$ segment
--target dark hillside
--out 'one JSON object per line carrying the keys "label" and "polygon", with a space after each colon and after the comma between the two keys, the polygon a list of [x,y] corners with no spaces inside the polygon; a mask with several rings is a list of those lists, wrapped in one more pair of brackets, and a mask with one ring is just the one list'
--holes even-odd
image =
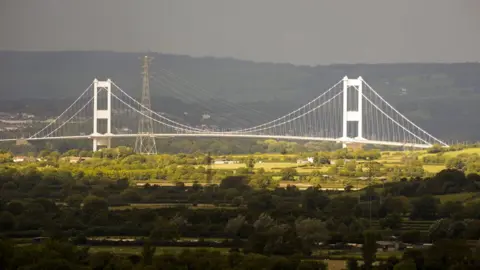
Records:
{"label": "dark hillside", "polygon": [[[480,105],[480,63],[439,64],[376,64],[336,65],[311,67],[282,64],[258,63],[231,59],[197,58],[186,56],[152,54],[155,58],[151,68],[153,74],[151,85],[154,109],[168,113],[190,122],[198,122],[199,114],[210,113],[221,124],[223,119],[237,115],[240,120],[238,124],[254,124],[281,115],[314,98],[346,75],[350,77],[362,76],[390,103],[425,129],[442,138],[460,140],[478,140],[480,136],[477,131],[480,126]],[[49,115],[62,110],[68,100],[72,100],[86,88],[94,78],[111,78],[125,90],[135,96],[139,96],[141,85],[139,53],[91,52],[18,52],[2,51],[0,55],[0,105],[3,110],[36,110],[35,113]],[[168,77],[171,71],[178,79]],[[185,111],[190,117],[184,116]]]}

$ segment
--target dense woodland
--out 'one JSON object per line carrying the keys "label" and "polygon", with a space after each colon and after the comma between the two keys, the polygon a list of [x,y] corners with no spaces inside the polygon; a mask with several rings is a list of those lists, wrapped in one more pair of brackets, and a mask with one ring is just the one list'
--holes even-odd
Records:
{"label": "dense woodland", "polygon": [[[214,124],[226,128],[240,128],[269,121],[287,113],[313,99],[345,76],[354,77],[362,76],[377,92],[414,122],[437,137],[448,140],[478,140],[474,127],[478,126],[480,120],[468,116],[479,114],[480,84],[480,63],[439,64],[370,64],[317,66],[313,67],[284,64],[257,63],[230,59],[198,58],[183,56],[152,54],[156,58],[151,67],[153,76],[151,80],[152,104],[154,110],[165,113],[175,120],[192,124]],[[135,97],[140,97],[141,83],[139,54],[106,52],[18,52],[2,51],[0,55],[0,91],[2,98],[0,105],[3,111],[29,112],[41,116],[55,116],[62,112],[90,83],[95,77],[100,79],[111,78],[120,86]],[[212,116],[206,121],[201,117],[206,113]]]}

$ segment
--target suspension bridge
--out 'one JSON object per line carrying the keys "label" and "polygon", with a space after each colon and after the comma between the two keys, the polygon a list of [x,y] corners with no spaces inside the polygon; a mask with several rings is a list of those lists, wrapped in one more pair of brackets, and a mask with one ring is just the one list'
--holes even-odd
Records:
{"label": "suspension bridge", "polygon": [[[328,141],[341,143],[345,146],[351,143],[421,148],[428,148],[435,144],[444,146],[448,145],[427,132],[408,119],[385,100],[361,77],[353,78],[345,77],[331,87],[306,104],[289,113],[261,124],[249,127],[222,131],[196,127],[175,120],[151,109],[131,96],[112,80],[100,81],[96,79],[82,93],[79,97],[58,116],[32,135],[21,139],[26,141],[92,139],[94,151],[104,147],[110,148],[112,140],[118,138],[147,138],[178,137],[247,138],[316,141]],[[130,125],[135,120],[142,119],[148,121],[152,126],[149,132],[125,131],[125,127]],[[19,138],[4,138],[0,141],[17,141]]]}

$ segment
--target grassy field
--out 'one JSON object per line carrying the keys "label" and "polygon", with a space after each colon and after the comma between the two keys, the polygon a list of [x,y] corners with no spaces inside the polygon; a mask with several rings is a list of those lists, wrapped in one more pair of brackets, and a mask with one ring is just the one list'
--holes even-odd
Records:
{"label": "grassy field", "polygon": [[[294,158],[298,157],[298,154],[290,154],[272,153],[267,153],[263,154],[254,154],[253,156],[263,159],[267,160],[270,159],[292,158]],[[233,158],[238,159],[251,157],[253,155],[232,155]],[[220,158],[223,156],[218,156],[214,158]]]}
{"label": "grassy field", "polygon": [[327,172],[329,168],[328,166],[316,167],[304,166],[306,167],[300,167],[296,168],[297,172],[300,173],[304,173],[309,174],[313,172],[314,171],[319,171],[325,173]]}
{"label": "grassy field", "polygon": [[[426,164],[428,165],[423,165],[423,170],[424,168],[425,172],[432,173],[437,173],[446,168],[445,165],[434,165]],[[402,166],[402,164],[400,163],[384,163],[384,166],[387,167],[391,167]]]}
{"label": "grassy field", "polygon": [[[479,154],[480,156],[480,148],[467,148],[459,151],[455,151],[447,152],[443,153],[444,156],[448,158],[455,157],[461,154]],[[421,159],[426,156],[430,156],[435,155],[437,154],[431,154],[425,153],[423,154],[422,154],[418,157]]]}
{"label": "grassy field", "polygon": [[[278,171],[284,168],[296,168],[299,173],[310,173],[315,170],[318,170],[322,172],[326,172],[330,166],[315,167],[307,166],[303,166],[293,162],[270,162],[266,161],[266,162],[254,164],[256,169],[262,168],[267,171],[271,172],[274,171]],[[419,151],[391,152],[382,152],[382,157],[376,161],[388,167],[399,166],[403,165],[402,158],[403,157],[410,154],[418,154],[420,159],[429,155],[437,155],[435,154],[429,154],[424,150]],[[454,157],[461,154],[480,154],[480,148],[470,148],[459,151],[446,152],[442,155],[446,157]],[[246,166],[242,163],[237,164],[220,164],[212,165],[212,169],[223,170],[233,170]],[[444,165],[424,165],[425,172],[436,173],[446,168]],[[280,154],[269,154],[267,155],[258,155],[262,157],[280,157]],[[248,157],[246,156],[234,156],[237,157]],[[294,154],[289,156],[295,156]]]}
{"label": "grassy field", "polygon": [[[298,167],[298,163],[288,162],[266,162],[262,163],[256,163],[255,165],[255,169],[259,169],[262,168],[266,171],[273,171],[280,170],[284,168],[294,168]],[[212,165],[212,169],[219,170],[234,170],[245,167],[245,163],[240,163],[236,164],[214,164]]]}
{"label": "grassy field", "polygon": [[444,165],[424,165],[423,167],[426,172],[433,173],[437,173],[446,168]]}
{"label": "grassy field", "polygon": [[404,156],[402,155],[396,155],[388,154],[390,155],[383,154],[379,160],[378,158],[378,162],[384,164],[401,164],[401,158]]}
{"label": "grassy field", "polygon": [[[382,153],[382,157],[377,161],[387,167],[402,166],[403,164],[401,160],[404,155],[408,155],[410,153],[415,153],[419,154],[419,159],[421,159],[425,156],[428,155],[432,155],[430,154],[426,154],[426,152],[424,151],[418,151],[414,152],[405,152],[405,154],[392,153],[388,152]],[[445,167],[444,165],[424,165],[423,167],[426,172],[431,173],[437,173],[446,168]],[[460,152],[448,152],[445,154],[458,155]],[[476,149],[465,149],[468,150],[478,150]]]}
{"label": "grassy field", "polygon": [[[304,174],[308,174],[316,170],[323,172],[327,172],[329,167],[327,166],[315,167],[303,165],[291,162],[265,162],[261,163],[255,163],[255,169],[259,169],[261,168],[268,172],[277,172],[285,168],[295,168],[298,173]],[[243,163],[239,163],[237,164],[213,164],[211,169],[218,170],[235,170],[240,168],[244,168],[246,165]]]}
{"label": "grassy field", "polygon": [[[280,171],[285,168],[295,168],[300,175],[308,175],[315,171],[319,171],[325,175],[330,167],[326,165],[318,167],[311,166],[307,164],[298,164],[295,162],[273,162],[265,161],[269,158],[287,157],[293,157],[297,155],[265,154],[253,155],[262,158],[264,162],[255,164],[255,169],[263,169],[266,171],[274,174],[274,180],[280,180]],[[387,167],[403,166],[402,158],[407,155],[412,154],[418,154],[420,159],[425,156],[434,154],[429,154],[424,150],[420,151],[390,152],[382,152],[381,158],[376,161]],[[335,176],[336,181],[327,181],[319,183],[324,189],[341,189],[347,184],[351,184],[356,188],[362,188],[366,186],[366,183],[358,182],[356,178],[341,177]],[[240,168],[245,168],[245,163],[238,163],[236,164],[213,164],[211,169],[218,170],[236,170]],[[470,148],[459,151],[446,152],[443,154],[447,157],[453,157],[462,154],[480,154],[480,148]],[[446,168],[444,165],[429,165],[431,164],[422,166],[426,173],[433,174],[437,173]],[[147,183],[163,186],[170,186],[175,185],[168,181],[161,181],[153,179],[146,181],[137,181],[137,185],[141,186]],[[279,186],[283,187],[289,184],[294,185],[302,189],[307,188],[313,184],[296,182],[288,183],[282,181]],[[245,155],[243,156],[234,156],[235,158],[246,157],[251,155]],[[192,185],[192,183],[184,182],[186,186]],[[205,184],[205,182],[201,182],[201,184]],[[362,163],[362,161],[357,162]]]}

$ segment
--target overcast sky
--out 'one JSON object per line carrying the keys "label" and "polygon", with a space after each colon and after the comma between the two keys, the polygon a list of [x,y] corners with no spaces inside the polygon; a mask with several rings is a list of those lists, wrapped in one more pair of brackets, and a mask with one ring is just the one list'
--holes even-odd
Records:
{"label": "overcast sky", "polygon": [[480,61],[480,0],[0,0],[0,49],[31,50],[101,50],[139,52],[149,51],[197,56],[209,56],[230,57],[249,60],[301,64],[404,62],[451,62]]}

